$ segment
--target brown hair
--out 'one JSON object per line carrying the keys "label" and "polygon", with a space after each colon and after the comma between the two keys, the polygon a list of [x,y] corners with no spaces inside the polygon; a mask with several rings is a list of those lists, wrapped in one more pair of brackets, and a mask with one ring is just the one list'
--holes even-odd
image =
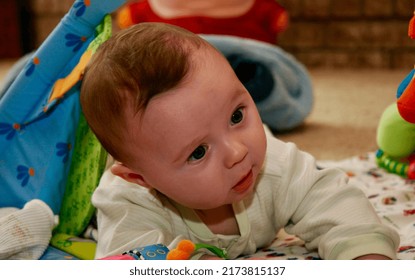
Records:
{"label": "brown hair", "polygon": [[105,149],[116,159],[121,161],[129,157],[128,152],[123,150],[123,143],[128,140],[127,134],[128,128],[126,118],[131,117],[143,110],[154,96],[167,91],[179,85],[189,71],[191,51],[203,45],[209,45],[198,36],[181,28],[161,23],[140,23],[117,33],[111,38],[100,46],[98,50],[94,55],[85,72],[81,90],[80,100],[83,112],[89,125]]}

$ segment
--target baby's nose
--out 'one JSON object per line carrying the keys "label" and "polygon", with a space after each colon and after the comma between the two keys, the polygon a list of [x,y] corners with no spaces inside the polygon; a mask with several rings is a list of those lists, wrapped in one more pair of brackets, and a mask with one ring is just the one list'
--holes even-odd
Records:
{"label": "baby's nose", "polygon": [[230,141],[226,141],[226,147],[225,164],[227,168],[231,168],[235,165],[243,161],[247,155],[248,153],[248,147],[241,142],[236,140],[228,140]]}

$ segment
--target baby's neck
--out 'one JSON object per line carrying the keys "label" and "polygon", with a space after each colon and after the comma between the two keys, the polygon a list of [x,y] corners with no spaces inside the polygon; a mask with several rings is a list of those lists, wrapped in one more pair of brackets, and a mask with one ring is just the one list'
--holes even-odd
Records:
{"label": "baby's neck", "polygon": [[229,0],[225,1],[221,0],[208,0],[210,1],[202,0],[182,1],[162,0],[148,0],[154,12],[160,16],[166,18],[171,18],[187,16],[196,16],[221,17],[236,17],[245,14],[252,6],[255,0]]}
{"label": "baby's neck", "polygon": [[232,205],[226,205],[218,208],[206,210],[195,210],[196,213],[200,218],[206,225],[214,234],[233,235],[240,235],[239,228],[235,216]]}

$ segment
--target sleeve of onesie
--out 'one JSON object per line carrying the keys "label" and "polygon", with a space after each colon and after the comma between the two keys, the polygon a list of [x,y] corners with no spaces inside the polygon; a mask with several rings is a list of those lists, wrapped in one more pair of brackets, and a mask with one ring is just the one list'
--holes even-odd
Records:
{"label": "sleeve of onesie", "polygon": [[276,213],[283,213],[281,218],[287,222],[285,229],[288,233],[296,235],[304,240],[308,249],[318,249],[320,256],[324,259],[351,259],[368,254],[381,254],[396,259],[396,250],[399,245],[399,235],[391,228],[382,224],[371,204],[362,191],[357,187],[349,184],[347,175],[341,170],[334,168],[321,169],[317,167],[315,159],[307,153],[299,151],[294,144],[287,144],[277,140],[271,140],[271,148],[276,155],[271,165],[281,170],[279,184],[274,197]]}
{"label": "sleeve of onesie", "polygon": [[173,227],[171,219],[161,202],[156,195],[152,195],[151,191],[140,186],[126,182],[120,178],[113,175],[110,171],[106,171],[101,179],[100,185],[95,192],[92,199],[93,204],[97,207],[98,237],[96,258],[103,258],[121,254],[137,247],[158,244],[163,244],[169,248],[174,248],[182,238],[181,236],[173,236]]}

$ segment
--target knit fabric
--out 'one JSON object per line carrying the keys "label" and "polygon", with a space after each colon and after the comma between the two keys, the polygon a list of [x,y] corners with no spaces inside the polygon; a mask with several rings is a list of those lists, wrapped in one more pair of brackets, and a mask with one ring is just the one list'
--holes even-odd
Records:
{"label": "knit fabric", "polygon": [[36,199],[26,203],[23,209],[13,208],[0,208],[0,259],[39,259],[47,248],[51,237],[52,230],[55,225],[55,218],[52,211],[46,203]]}

